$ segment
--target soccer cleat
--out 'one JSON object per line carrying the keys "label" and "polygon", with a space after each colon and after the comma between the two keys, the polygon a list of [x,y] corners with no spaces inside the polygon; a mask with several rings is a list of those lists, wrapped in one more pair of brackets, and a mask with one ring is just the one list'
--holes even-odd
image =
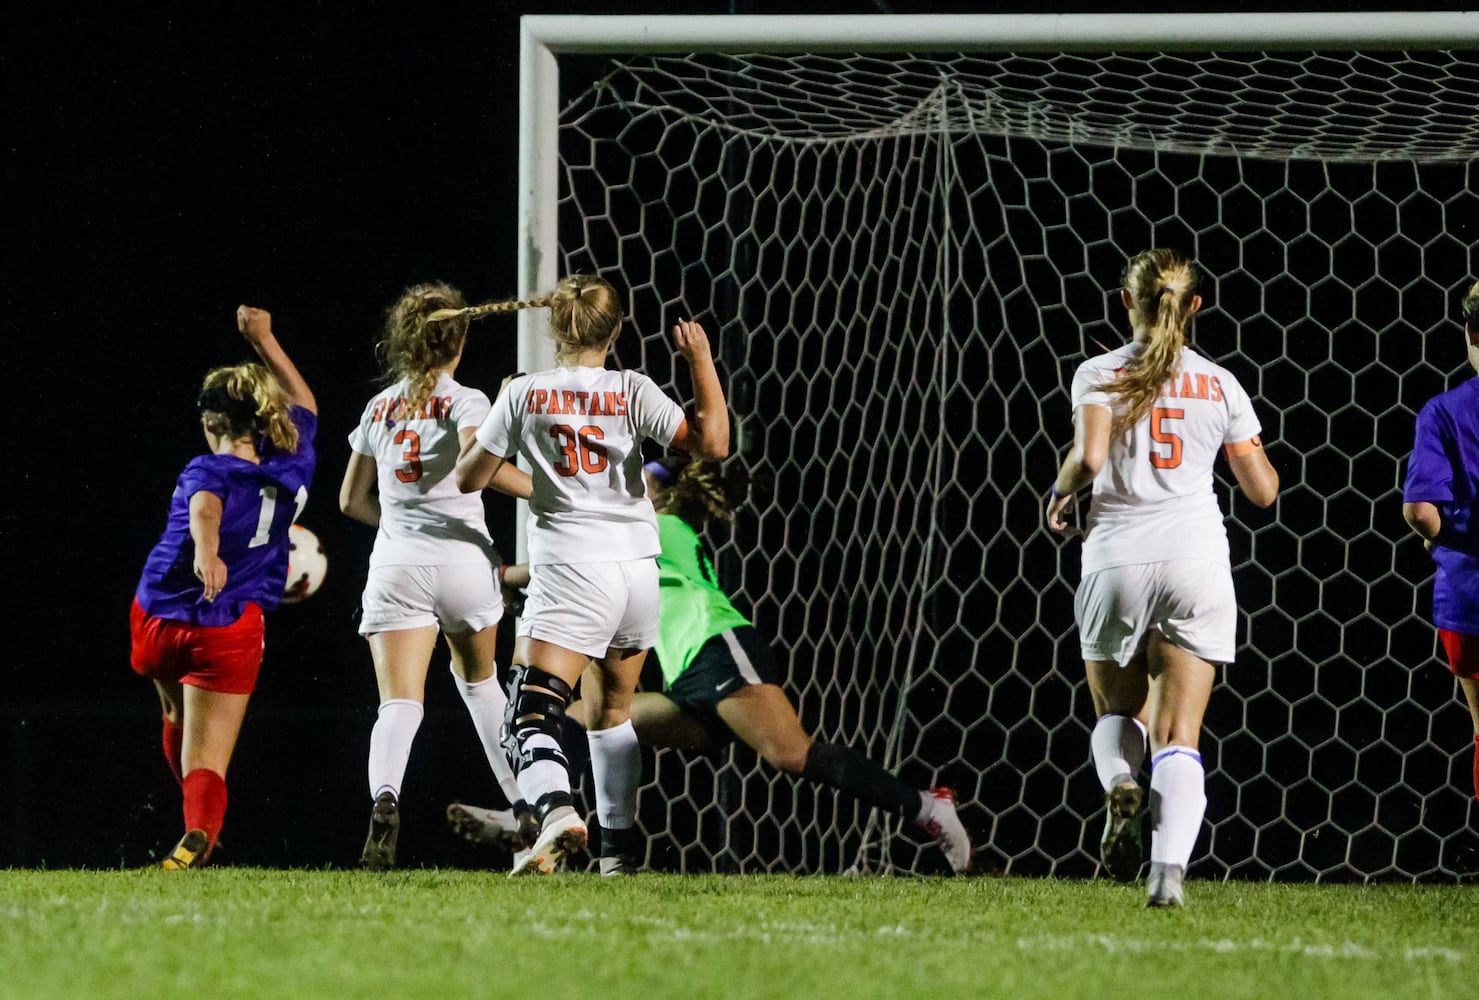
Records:
{"label": "soccer cleat", "polygon": [[1148,882],[1147,908],[1179,908],[1184,906],[1183,882],[1184,876],[1184,866],[1152,861]]}
{"label": "soccer cleat", "polygon": [[636,826],[621,828],[601,828],[601,856],[599,860],[599,871],[602,876],[623,876],[636,875],[640,866],[639,859],[645,852],[645,839]]}
{"label": "soccer cleat", "polygon": [[1133,882],[1138,876],[1143,859],[1142,808],[1145,792],[1135,781],[1118,784],[1105,795],[1106,811],[1105,827],[1101,840],[1101,859],[1104,870],[1112,877],[1121,882]]}
{"label": "soccer cleat", "polygon": [[366,869],[373,871],[384,871],[394,867],[399,823],[398,803],[393,793],[384,790],[377,797],[373,806],[369,830],[362,854],[361,863]]}
{"label": "soccer cleat", "polygon": [[958,817],[955,801],[955,794],[951,788],[932,788],[928,793],[931,797],[929,815],[920,825],[929,833],[946,858],[955,874],[963,874],[969,870],[971,861],[971,845],[969,837]]}
{"label": "soccer cleat", "polygon": [[505,851],[521,851],[539,839],[539,823],[531,810],[526,809],[521,812],[511,809],[486,809],[481,806],[464,805],[460,802],[453,802],[447,809],[447,824],[452,831],[470,844],[495,847]]}
{"label": "soccer cleat", "polygon": [[187,831],[168,856],[163,859],[159,867],[165,870],[184,870],[203,866],[208,853],[209,841],[206,832],[197,828]]}
{"label": "soccer cleat", "polygon": [[624,854],[610,855],[599,858],[599,867],[600,875],[604,877],[635,876],[638,872],[639,866],[634,857]]}
{"label": "soccer cleat", "polygon": [[519,859],[510,873],[510,877],[552,873],[557,863],[567,855],[585,849],[588,837],[587,826],[571,806],[562,806],[552,811],[546,818],[539,838],[526,855]]}

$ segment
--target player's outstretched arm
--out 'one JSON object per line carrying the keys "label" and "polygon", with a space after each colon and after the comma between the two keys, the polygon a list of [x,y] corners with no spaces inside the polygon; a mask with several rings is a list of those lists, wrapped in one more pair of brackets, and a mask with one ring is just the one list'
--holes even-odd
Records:
{"label": "player's outstretched arm", "polygon": [[1107,407],[1096,405],[1081,405],[1074,412],[1074,441],[1060,468],[1054,483],[1046,511],[1046,521],[1049,528],[1057,533],[1069,535],[1077,531],[1067,520],[1066,516],[1074,507],[1076,493],[1093,482],[1106,460],[1113,414]]}
{"label": "player's outstretched arm", "polygon": [[673,447],[686,451],[695,459],[721,460],[729,454],[730,425],[726,402],[706,333],[698,322],[683,319],[672,328],[675,345],[689,365],[694,386],[695,402],[691,423],[687,419],[672,443]]}
{"label": "player's outstretched arm", "polygon": [[265,366],[272,372],[284,389],[291,404],[317,413],[316,399],[308,385],[273,333],[270,313],[263,309],[240,305],[236,314],[238,329],[252,346]]}
{"label": "player's outstretched arm", "polygon": [[1256,438],[1251,441],[1242,443],[1242,447],[1228,446],[1229,459],[1232,472],[1242,492],[1259,507],[1266,508],[1272,505],[1277,498],[1279,486],[1279,475],[1269,461],[1260,441]]}

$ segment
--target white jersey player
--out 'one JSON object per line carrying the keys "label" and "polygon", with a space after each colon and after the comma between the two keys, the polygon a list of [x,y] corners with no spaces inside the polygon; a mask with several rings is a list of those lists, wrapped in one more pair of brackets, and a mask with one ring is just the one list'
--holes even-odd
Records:
{"label": "white jersey player", "polygon": [[[492,455],[524,454],[531,463],[533,484],[528,525],[529,564],[563,564],[630,561],[656,557],[660,550],[655,512],[644,487],[640,441],[670,442],[684,420],[683,410],[642,372],[591,367],[567,367],[516,377],[505,387],[476,436],[479,444]],[[541,633],[532,626],[519,632],[555,641],[567,634],[563,629]]]}
{"label": "white jersey player", "polygon": [[560,747],[561,722],[575,685],[589,664],[593,674],[584,687],[598,818],[602,827],[602,873],[617,874],[635,870],[638,850],[635,811],[641,759],[628,711],[643,662],[658,633],[658,538],[655,513],[645,493],[640,446],[647,439],[713,460],[727,455],[730,425],[706,335],[699,324],[684,321],[674,328],[675,343],[690,365],[697,400],[691,419],[640,372],[607,370],[604,363],[622,327],[622,307],[614,287],[600,278],[578,275],[565,278],[552,293],[533,300],[495,303],[465,311],[472,316],[525,308],[548,308],[558,367],[510,380],[457,464],[458,485],[465,490],[482,489],[517,455],[532,468],[529,525],[530,582],[517,633],[505,731],[521,789],[543,823],[540,836],[529,855],[516,859],[514,875],[552,871],[560,856],[585,846],[588,831],[572,806],[568,763]]}
{"label": "white jersey player", "polygon": [[[498,623],[503,614],[498,555],[487,530],[481,496],[461,493],[453,475],[460,446],[471,438],[489,410],[487,395],[454,380],[467,334],[467,320],[427,321],[433,311],[466,305],[457,289],[435,283],[409,289],[390,311],[382,348],[393,384],[370,400],[349,439],[351,454],[339,496],[343,512],[378,529],[362,603],[360,631],[369,640],[380,694],[379,712],[371,736],[368,771],[373,813],[361,863],[376,871],[394,866],[401,790],[410,750],[424,713],[424,684],[439,630],[445,633],[457,686],[472,717],[490,765],[510,803],[508,847],[526,847],[538,830],[515,780],[499,736],[506,704],[494,661]],[[518,493],[526,490],[527,477],[510,467],[504,475]]]}
{"label": "white jersey player", "polygon": [[[1230,563],[1224,521],[1213,487],[1212,466],[1220,453],[1241,454],[1252,450],[1262,430],[1246,393],[1228,370],[1184,347],[1178,370],[1169,376],[1146,417],[1111,434],[1105,463],[1093,480],[1093,498],[1085,531],[1082,567],[1084,574],[1119,565],[1194,558],[1226,566]],[[1075,373],[1071,391],[1072,407],[1098,406],[1123,417],[1128,405],[1109,386],[1147,351],[1147,343],[1132,343],[1084,362]],[[1212,639],[1204,657],[1215,662],[1230,662],[1233,651],[1230,634]],[[1126,662],[1133,649],[1123,655],[1096,657]]]}
{"label": "white jersey player", "polygon": [[1136,878],[1142,861],[1141,808],[1146,797],[1136,775],[1145,757],[1147,724],[1152,754],[1152,834],[1149,906],[1180,906],[1183,901],[1182,881],[1205,809],[1204,776],[1198,748],[1201,722],[1215,677],[1214,665],[1234,659],[1236,610],[1223,517],[1213,490],[1212,467],[1219,450],[1227,455],[1240,488],[1260,507],[1274,503],[1279,479],[1262,450],[1259,424],[1246,394],[1231,373],[1184,346],[1187,323],[1200,306],[1194,265],[1175,251],[1159,249],[1138,254],[1126,266],[1122,296],[1133,331],[1132,344],[1081,364],[1073,383],[1075,439],[1054,483],[1046,514],[1050,529],[1073,534],[1065,518],[1077,491],[1093,483],[1075,611],[1090,690],[1099,719],[1090,738],[1095,764],[1106,793],[1107,817],[1101,848],[1105,871],[1124,882]]}
{"label": "white jersey player", "polygon": [[[442,370],[428,396],[411,410],[411,395],[416,388],[409,379],[402,379],[370,400],[348,442],[354,453],[374,460],[380,509],[379,528],[370,560],[370,570],[402,565],[498,565],[500,560],[487,529],[482,497],[458,491],[452,472],[460,449],[460,431],[476,430],[489,411],[489,400],[483,391],[462,385]],[[377,631],[397,612],[367,608],[360,629],[362,635]]]}

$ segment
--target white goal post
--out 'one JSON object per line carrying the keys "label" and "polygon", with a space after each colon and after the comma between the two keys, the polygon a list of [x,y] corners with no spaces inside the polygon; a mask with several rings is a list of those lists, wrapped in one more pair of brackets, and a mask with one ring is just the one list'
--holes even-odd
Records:
{"label": "white goal post", "polygon": [[[565,270],[597,270],[631,293],[630,327],[617,353],[682,394],[664,334],[679,308],[723,326],[721,367],[733,380],[739,455],[760,486],[730,539],[715,539],[725,586],[777,645],[804,723],[822,738],[851,744],[917,784],[954,783],[990,866],[1023,873],[1094,875],[1099,816],[1087,736],[1092,719],[1071,621],[1077,550],[1057,547],[1033,522],[1069,421],[1067,378],[1084,355],[1123,336],[1105,301],[1125,257],[1156,242],[1192,252],[1215,283],[1195,335],[1202,350],[1233,369],[1254,396],[1286,494],[1267,516],[1222,493],[1242,607],[1238,660],[1220,679],[1208,717],[1209,816],[1192,864],[1202,877],[1451,879],[1479,815],[1467,791],[1467,714],[1435,657],[1424,597],[1429,564],[1400,521],[1400,476],[1417,406],[1460,373],[1461,353],[1438,333],[1479,265],[1479,13],[1391,13],[765,16],[526,16],[521,19],[518,294],[551,288]],[[940,870],[909,831],[738,756],[712,763],[660,752],[641,807],[656,865],[685,870]],[[553,363],[541,312],[519,313],[519,369]],[[817,440],[841,423],[862,439],[839,460],[818,453]],[[561,93],[564,59],[581,61],[589,88]]]}

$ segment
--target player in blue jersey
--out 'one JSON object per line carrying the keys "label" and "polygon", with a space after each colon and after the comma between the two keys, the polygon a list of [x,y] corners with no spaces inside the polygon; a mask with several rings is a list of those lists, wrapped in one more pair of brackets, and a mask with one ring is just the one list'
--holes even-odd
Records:
{"label": "player in blue jersey", "polygon": [[290,528],[306,500],[315,465],[316,403],[312,392],[273,334],[268,312],[242,305],[237,311],[237,326],[263,362],[216,368],[206,374],[197,402],[209,453],[191,460],[177,479],[164,534],[148,556],[135,595],[131,615],[131,667],[154,682],[163,707],[163,752],[182,789],[186,833],[161,866],[169,870],[202,866],[215,844],[227,806],[226,772],[263,657],[263,613],[278,606],[286,579]]}
{"label": "player in blue jersey", "polygon": [[[1470,378],[1455,388],[1434,397],[1420,410],[1403,492],[1403,513],[1408,524],[1429,545],[1436,567],[1433,602],[1433,616],[1451,671],[1455,674],[1470,708],[1475,733],[1474,794],[1479,801],[1479,379]],[[1479,285],[1477,281],[1468,291],[1462,303],[1468,363],[1479,374]]]}

